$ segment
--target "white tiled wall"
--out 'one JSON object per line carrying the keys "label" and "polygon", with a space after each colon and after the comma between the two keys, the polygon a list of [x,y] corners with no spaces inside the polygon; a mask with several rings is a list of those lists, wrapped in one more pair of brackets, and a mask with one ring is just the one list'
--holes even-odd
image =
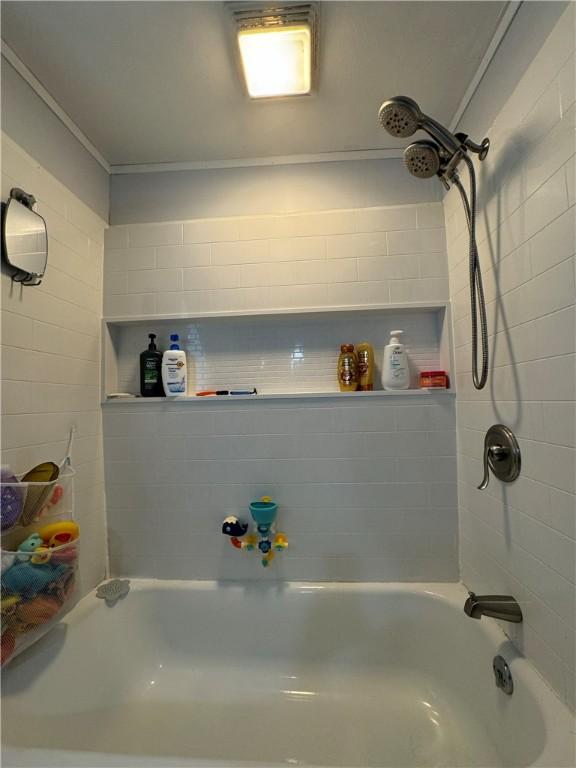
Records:
{"label": "white tiled wall", "polygon": [[73,462],[76,469],[76,505],[82,534],[81,578],[83,591],[87,591],[104,577],[106,562],[106,548],[101,417],[99,404],[100,332],[104,222],[7,136],[2,134],[2,199],[7,199],[11,188],[18,186],[35,195],[39,202],[37,209],[47,221],[49,240],[48,268],[40,287],[19,287],[2,273],[2,464],[8,464],[17,472],[24,472],[44,460],[60,461],[65,453],[70,425],[76,424],[77,434],[73,450]]}
{"label": "white tiled wall", "polygon": [[[454,314],[458,400],[460,543],[462,577],[467,586],[477,592],[511,593],[521,602],[525,620],[521,626],[502,625],[556,691],[574,707],[576,570],[575,423],[575,305],[574,116],[574,8],[571,4],[488,132],[493,144],[487,160],[480,168],[479,238],[490,329],[491,374],[486,389],[477,393],[471,384],[467,235],[457,191],[448,193],[445,203],[451,295]],[[482,476],[481,458],[484,434],[493,422],[507,424],[518,436],[522,453],[522,477],[509,487],[492,480],[486,492],[475,490]]]}
{"label": "white tiled wall", "polygon": [[[164,578],[237,579],[449,581],[457,580],[455,421],[452,395],[417,395],[409,398],[398,396],[375,401],[307,400],[270,402],[166,403],[110,404],[103,406],[111,568],[115,574]],[[220,532],[222,518],[231,513],[249,519],[248,503],[268,494],[280,504],[279,527],[289,535],[290,549],[278,556],[268,571],[263,569],[256,554],[237,551]]]}
{"label": "white tiled wall", "polygon": [[[106,404],[104,425],[111,563],[116,573],[175,578],[235,578],[379,580],[456,580],[454,398],[424,396],[353,402],[307,400],[270,402],[181,404]],[[112,317],[146,315],[151,326],[125,330],[119,349],[121,389],[135,390],[136,358],[159,316],[183,313],[364,305],[447,300],[448,292],[442,205],[430,204],[114,226],[107,233],[105,263],[105,314]],[[381,347],[382,328],[374,335],[374,319],[355,314],[348,322],[316,318],[310,326],[300,314],[271,319],[242,318],[227,334],[210,323],[178,326],[189,352],[196,387],[252,383],[265,392],[335,390],[334,357],[341,341],[369,339]],[[290,550],[266,573],[256,558],[235,551],[218,531],[226,513],[246,514],[248,503],[264,494],[272,495],[281,505],[282,525],[292,540]],[[415,363],[438,365],[439,320],[432,312],[400,318],[389,315],[388,320],[407,328]],[[288,347],[309,357],[299,371],[275,366],[276,359],[289,360]],[[132,547],[134,527],[146,529],[147,542]],[[249,382],[248,363],[258,372],[258,380]],[[249,362],[240,352],[253,345]],[[200,352],[210,349],[206,365]]]}
{"label": "white tiled wall", "polygon": [[440,349],[444,310],[408,312],[388,309],[368,312],[360,311],[292,314],[258,317],[211,318],[193,321],[149,322],[116,328],[116,350],[118,365],[118,382],[111,387],[116,391],[140,393],[139,356],[148,342],[147,333],[157,332],[157,346],[161,351],[169,348],[169,334],[178,332],[181,348],[187,352],[188,394],[193,395],[198,391],[210,389],[220,390],[257,388],[259,394],[338,392],[337,363],[341,343],[369,340],[374,348],[376,366],[374,388],[381,389],[381,366],[384,345],[388,343],[392,329],[402,329],[410,364],[411,386],[417,389],[419,370],[437,370],[442,367]]}
{"label": "white tiled wall", "polygon": [[211,219],[155,224],[139,224],[110,227],[106,237],[104,314],[109,317],[169,315],[201,312],[440,301],[448,299],[448,288],[442,207],[438,202],[416,205],[315,212],[300,214]]}

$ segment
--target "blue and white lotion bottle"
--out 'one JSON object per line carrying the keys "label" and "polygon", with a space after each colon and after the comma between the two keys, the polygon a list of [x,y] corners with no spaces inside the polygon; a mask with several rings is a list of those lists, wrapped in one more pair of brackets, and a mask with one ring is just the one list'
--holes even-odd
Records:
{"label": "blue and white lotion bottle", "polygon": [[162,381],[166,397],[187,395],[187,364],[185,351],[180,349],[179,343],[179,338],[177,334],[171,334],[170,339],[170,349],[164,352],[162,360]]}

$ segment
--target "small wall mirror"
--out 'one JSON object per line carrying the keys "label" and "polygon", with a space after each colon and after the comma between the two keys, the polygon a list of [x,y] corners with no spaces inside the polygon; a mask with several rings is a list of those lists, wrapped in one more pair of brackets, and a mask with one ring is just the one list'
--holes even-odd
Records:
{"label": "small wall mirror", "polygon": [[47,261],[48,240],[45,219],[32,209],[36,198],[16,188],[11,190],[10,199],[2,207],[2,254],[6,269],[14,281],[27,285],[39,285],[46,269]]}

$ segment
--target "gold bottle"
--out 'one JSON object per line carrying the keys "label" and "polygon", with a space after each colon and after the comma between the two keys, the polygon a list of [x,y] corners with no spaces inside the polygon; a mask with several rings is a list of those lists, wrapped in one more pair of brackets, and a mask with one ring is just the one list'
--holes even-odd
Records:
{"label": "gold bottle", "polygon": [[362,342],[357,347],[358,371],[358,391],[372,391],[374,387],[374,353],[372,345],[367,342]]}
{"label": "gold bottle", "polygon": [[356,355],[354,351],[354,345],[344,343],[341,347],[338,363],[338,379],[340,391],[345,392],[351,392],[356,391],[358,383],[358,363]]}

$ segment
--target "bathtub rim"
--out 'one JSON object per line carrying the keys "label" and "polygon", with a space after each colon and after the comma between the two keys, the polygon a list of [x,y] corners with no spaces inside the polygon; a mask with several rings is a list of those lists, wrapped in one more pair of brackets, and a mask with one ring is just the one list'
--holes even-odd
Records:
{"label": "bathtub rim", "polygon": [[[252,581],[176,580],[130,578],[131,592],[138,593],[173,591],[192,592],[215,592],[224,589],[239,592],[264,590],[290,594],[309,593],[354,593],[422,596],[449,605],[452,609],[462,610],[468,591],[462,583],[424,582],[341,582]],[[576,744],[576,718],[530,662],[513,644],[495,620],[485,618],[475,623],[491,648],[497,649],[507,642],[506,661],[513,666],[514,676],[521,678],[539,706],[547,736],[543,749],[536,761],[525,768],[553,768],[557,765],[568,765],[566,744],[571,741],[573,755]],[[233,765],[258,768],[265,768],[263,763],[246,763],[188,758],[145,758],[141,755],[115,755],[111,753],[78,752],[2,746],[2,763],[8,767],[41,766],[116,766],[184,767],[197,768],[202,765],[212,768],[229,768]],[[87,615],[96,610],[108,609],[102,600],[94,600],[96,588],[81,599],[62,622],[68,625],[78,624]],[[271,766],[285,765],[267,763]]]}

